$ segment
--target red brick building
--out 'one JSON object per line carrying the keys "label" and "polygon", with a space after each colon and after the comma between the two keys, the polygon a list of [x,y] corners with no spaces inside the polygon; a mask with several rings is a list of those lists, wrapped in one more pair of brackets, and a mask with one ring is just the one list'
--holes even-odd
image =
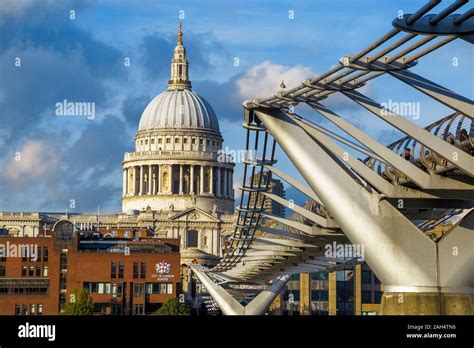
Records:
{"label": "red brick building", "polygon": [[136,315],[153,313],[170,298],[177,297],[180,286],[180,259],[178,239],[161,239],[149,237],[146,229],[125,229],[92,231],[79,234],[73,231],[72,223],[60,220],[51,231],[45,231],[38,237],[16,237],[0,236],[0,315],[58,315],[65,303],[71,300],[71,295],[75,289],[86,288],[91,295],[94,303],[94,312],[98,314],[129,314]]}

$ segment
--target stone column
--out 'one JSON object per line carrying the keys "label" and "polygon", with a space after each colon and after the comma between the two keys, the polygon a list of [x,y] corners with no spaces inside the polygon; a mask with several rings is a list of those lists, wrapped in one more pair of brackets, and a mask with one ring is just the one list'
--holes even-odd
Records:
{"label": "stone column", "polygon": [[148,183],[147,194],[152,194],[152,166],[150,165],[148,165]]}
{"label": "stone column", "polygon": [[139,177],[138,172],[139,168],[138,166],[134,166],[134,170],[133,185],[133,195],[137,195],[138,194],[137,185],[137,178]]}
{"label": "stone column", "polygon": [[179,174],[179,194],[183,194],[183,166],[182,164],[178,165],[180,166],[179,169],[180,167]]}
{"label": "stone column", "polygon": [[155,183],[156,177],[155,169],[153,165],[151,165],[151,193],[152,195],[156,194],[156,187]]}
{"label": "stone column", "polygon": [[210,172],[209,179],[209,190],[212,195],[214,195],[214,173],[213,175],[214,167],[212,166],[209,167]]}
{"label": "stone column", "polygon": [[155,165],[155,194],[158,194],[160,189],[159,186],[159,175],[160,177],[159,165]]}
{"label": "stone column", "polygon": [[173,165],[169,165],[168,168],[169,166],[169,193],[172,193],[173,191]]}
{"label": "stone column", "polygon": [[127,176],[127,169],[125,168],[123,168],[123,195],[122,195],[123,197],[126,196],[127,192],[126,188]]}
{"label": "stone column", "polygon": [[227,182],[228,178],[227,173],[227,169],[225,168],[223,168],[224,172],[224,184],[223,186],[224,190],[223,194],[226,199],[228,196],[228,186]]}
{"label": "stone column", "polygon": [[190,194],[194,194],[194,166],[193,163],[190,167]]}
{"label": "stone column", "polygon": [[217,183],[216,181],[217,187],[217,192],[216,192],[218,197],[222,196],[221,195],[221,167],[217,167],[216,172],[217,170],[216,176],[217,174]]}
{"label": "stone column", "polygon": [[200,167],[200,190],[199,194],[203,194],[204,192],[204,167],[202,164]]}
{"label": "stone column", "polygon": [[143,174],[143,167],[142,164],[139,168],[140,172],[139,179],[140,180],[139,183],[139,195],[142,195],[143,191],[143,179],[144,181]]}
{"label": "stone column", "polygon": [[158,193],[162,193],[162,165],[158,165]]}

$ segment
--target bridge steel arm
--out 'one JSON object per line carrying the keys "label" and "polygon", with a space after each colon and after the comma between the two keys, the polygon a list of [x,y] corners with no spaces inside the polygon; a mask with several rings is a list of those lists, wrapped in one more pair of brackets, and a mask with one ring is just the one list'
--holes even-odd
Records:
{"label": "bridge steel arm", "polygon": [[225,289],[223,287],[216,283],[207,275],[205,270],[199,267],[191,266],[191,268],[199,280],[206,288],[210,295],[220,308],[224,315],[264,315],[270,305],[286,284],[290,278],[288,275],[283,275],[276,278],[263,290],[245,306],[241,304]]}
{"label": "bridge steel arm", "polygon": [[296,117],[292,117],[293,121],[306,131],[313,139],[317,141],[323,146],[341,158],[344,159],[348,166],[349,166],[371,185],[381,193],[389,197],[393,196],[395,191],[394,187],[391,183],[375,172],[365,164],[336,144],[311,124],[309,122],[301,120]]}
{"label": "bridge steel arm", "polygon": [[[343,130],[383,158],[388,164],[404,174],[420,187],[424,189],[472,189],[472,185],[467,184],[447,178],[436,175],[432,175],[428,174],[410,162],[401,157],[394,152],[341,117],[318,102],[311,102],[310,106],[331,122]],[[455,148],[457,153],[461,153],[461,150]],[[412,124],[411,128],[418,127]],[[392,120],[391,122],[396,122]]]}
{"label": "bridge steel arm", "polygon": [[309,188],[305,185],[301,183],[281,170],[273,166],[267,165],[263,166],[274,174],[278,176],[282,179],[307,196],[322,205],[323,204],[317,195]]}
{"label": "bridge steel arm", "polygon": [[293,202],[291,202],[275,194],[267,192],[264,192],[263,195],[269,199],[278,203],[312,221],[318,225],[322,227],[329,228],[339,228],[336,222],[330,221],[331,219],[326,218],[322,216],[312,212],[304,208],[299,206]]}
{"label": "bridge steel arm", "polygon": [[223,288],[214,282],[204,271],[197,268],[191,267],[194,273],[202,284],[206,287],[207,290],[213,299],[217,304],[224,315],[243,315],[243,306],[234,298]]}
{"label": "bridge steel arm", "polygon": [[470,176],[474,176],[474,162],[469,154],[430,133],[426,130],[418,126],[404,117],[385,109],[379,104],[368,97],[355,90],[350,91],[344,91],[343,94],[358,104],[401,131],[414,138],[422,144],[444,157],[447,160]]}
{"label": "bridge steel arm", "polygon": [[282,275],[273,280],[271,284],[261,292],[249,303],[245,306],[244,311],[244,315],[264,315],[270,305],[276,297],[284,287],[290,278],[288,275]]}
{"label": "bridge steel arm", "polygon": [[390,71],[389,74],[412,87],[436,100],[450,108],[451,108],[473,119],[474,117],[474,106],[473,101],[450,90],[408,70],[399,70],[397,71]]}
{"label": "bridge steel arm", "polygon": [[[316,125],[309,121],[301,118],[293,114],[289,114],[289,117],[303,129],[316,141],[333,153],[344,160],[352,169],[374,188],[386,197],[399,198],[408,198],[429,199],[459,197],[459,192],[455,192],[444,190],[432,191],[429,193],[409,187],[398,185],[394,185],[366,165],[354,156],[343,149],[322,132]],[[467,188],[472,189],[472,187]]]}
{"label": "bridge steel arm", "polygon": [[[365,257],[377,275],[384,284],[399,285],[414,284],[428,288],[436,286],[435,244],[420,231],[414,225],[392,206],[388,202],[382,201],[355,182],[319,145],[285,114],[279,110],[262,108],[254,111],[257,116],[275,139],[305,179],[311,188],[321,199],[352,243],[365,246],[366,253]],[[400,262],[404,264],[394,271],[391,266]],[[409,272],[402,271],[408,269],[412,270]]]}

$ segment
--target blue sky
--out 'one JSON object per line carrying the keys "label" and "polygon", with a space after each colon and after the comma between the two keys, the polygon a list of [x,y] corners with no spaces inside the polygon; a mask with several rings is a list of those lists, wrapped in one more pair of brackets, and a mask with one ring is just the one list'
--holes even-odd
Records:
{"label": "blue sky", "polygon": [[[124,152],[133,150],[133,138],[143,109],[152,98],[166,88],[172,51],[175,44],[179,15],[183,15],[184,39],[190,63],[190,76],[194,88],[212,104],[218,115],[226,146],[232,149],[241,149],[243,145],[242,112],[241,103],[246,98],[263,97],[276,91],[282,78],[290,88],[309,75],[316,75],[330,69],[342,56],[357,52],[391,29],[391,22],[400,10],[411,14],[427,1],[356,0],[240,1],[115,1],[109,0],[87,1],[58,1],[2,0],[0,4],[0,197],[0,211],[63,211],[69,208],[70,200],[75,199],[77,212],[95,211],[100,204],[102,211],[120,212],[121,181],[121,162]],[[423,59],[414,71],[468,97],[473,98],[472,44],[457,40]],[[426,125],[448,114],[450,110],[393,79],[383,77],[370,84],[366,92],[380,102],[390,100],[420,102],[422,116],[416,123]],[[336,110],[385,143],[395,140],[398,134],[363,110],[340,99],[331,102]],[[82,117],[59,117],[54,114],[54,104],[63,100],[96,102],[96,118],[92,120]],[[298,176],[282,153],[279,166]],[[238,183],[241,177],[241,167],[237,166],[234,181]],[[123,65],[125,58],[130,58],[130,68]],[[453,67],[452,58],[458,58],[459,66]],[[21,59],[21,66],[14,66],[16,57]],[[321,121],[317,116],[307,114],[310,119]],[[70,10],[75,11],[75,19],[70,19]],[[289,11],[293,11],[295,18],[289,19]]]}

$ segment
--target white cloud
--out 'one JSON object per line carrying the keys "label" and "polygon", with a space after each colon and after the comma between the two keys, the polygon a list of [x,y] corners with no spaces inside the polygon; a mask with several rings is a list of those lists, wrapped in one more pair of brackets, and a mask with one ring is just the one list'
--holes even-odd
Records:
{"label": "white cloud", "polygon": [[3,176],[10,181],[15,181],[22,178],[34,179],[55,171],[58,169],[60,153],[50,145],[38,140],[30,140],[25,143],[21,150],[16,153],[14,157],[5,163]]}
{"label": "white cloud", "polygon": [[269,97],[273,95],[282,88],[280,86],[282,79],[288,89],[292,88],[300,84],[303,80],[316,75],[310,68],[299,65],[291,67],[281,65],[273,64],[269,61],[265,61],[262,63],[254,66],[245,72],[244,76],[236,80],[235,83],[241,96],[246,99],[252,99]]}
{"label": "white cloud", "polygon": [[[292,66],[293,67],[273,64],[269,60],[254,66],[247,70],[244,75],[235,81],[236,88],[241,97],[245,99],[251,99],[264,98],[272,96],[277,92],[282,90],[280,86],[282,80],[284,81],[287,90],[293,88],[301,84],[303,80],[316,77],[317,75],[311,68],[300,65]],[[356,104],[339,93],[335,93],[322,102],[332,110],[356,109],[360,108]],[[368,96],[373,96],[373,91],[369,83],[357,90]]]}

